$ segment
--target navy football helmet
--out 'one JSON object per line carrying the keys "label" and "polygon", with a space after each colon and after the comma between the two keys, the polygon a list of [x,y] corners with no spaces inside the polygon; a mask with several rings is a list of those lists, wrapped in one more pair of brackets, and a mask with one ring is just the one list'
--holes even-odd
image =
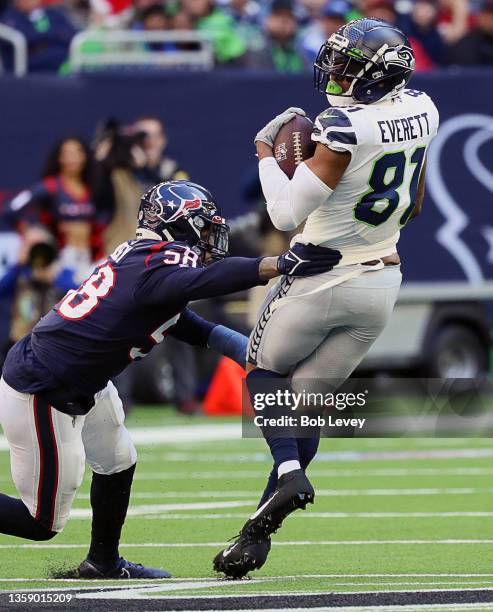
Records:
{"label": "navy football helmet", "polygon": [[206,253],[209,253],[212,259],[222,259],[228,255],[229,228],[221,214],[219,208],[210,192],[200,185],[184,180],[162,182],[152,188],[142,196],[138,216],[137,237],[146,237],[146,229],[164,240],[186,242],[204,261]]}
{"label": "navy football helmet", "polygon": [[[321,47],[314,64],[314,77],[316,90],[326,93],[331,106],[348,106],[356,103],[369,104],[394,97],[408,82],[414,69],[415,61],[413,50],[405,34],[397,28],[382,20],[374,18],[365,18],[351,21],[337,30]],[[340,79],[345,78],[351,81],[351,87],[345,92],[335,80],[331,80],[331,74]]]}

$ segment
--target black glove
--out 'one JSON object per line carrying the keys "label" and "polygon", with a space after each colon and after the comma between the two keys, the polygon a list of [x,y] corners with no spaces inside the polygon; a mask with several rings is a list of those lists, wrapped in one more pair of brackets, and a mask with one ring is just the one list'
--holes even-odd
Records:
{"label": "black glove", "polygon": [[280,274],[298,277],[320,274],[332,270],[334,266],[338,264],[342,257],[341,253],[337,250],[311,244],[306,244],[296,243],[293,247],[278,257],[277,268]]}

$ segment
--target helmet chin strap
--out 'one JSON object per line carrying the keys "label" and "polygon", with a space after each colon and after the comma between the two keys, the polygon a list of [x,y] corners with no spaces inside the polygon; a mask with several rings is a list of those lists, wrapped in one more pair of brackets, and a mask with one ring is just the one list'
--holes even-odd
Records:
{"label": "helmet chin strap", "polygon": [[350,88],[344,93],[341,85],[334,81],[329,80],[326,90],[327,99],[331,105],[336,107],[339,106],[341,107],[354,105],[355,101],[352,96],[352,93],[354,85],[354,80],[351,84]]}
{"label": "helmet chin strap", "polygon": [[139,239],[149,239],[162,241],[162,237],[158,234],[146,228],[142,228],[138,227],[136,231],[136,238]]}

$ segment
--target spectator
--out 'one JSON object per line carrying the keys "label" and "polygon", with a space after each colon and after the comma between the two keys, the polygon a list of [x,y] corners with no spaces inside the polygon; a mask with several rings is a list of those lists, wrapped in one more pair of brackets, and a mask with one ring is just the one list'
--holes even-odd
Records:
{"label": "spectator", "polygon": [[326,0],[299,0],[298,4],[300,5],[303,23],[309,25],[313,22],[317,20],[323,8],[326,4]]}
{"label": "spectator", "polygon": [[476,16],[476,23],[475,27],[450,49],[450,63],[455,65],[480,66],[493,66],[493,0],[484,0]]}
{"label": "spectator", "polygon": [[183,9],[188,15],[195,29],[202,32],[211,38],[213,42],[215,58],[219,64],[234,63],[240,63],[247,50],[247,46],[245,42],[237,31],[235,21],[232,16],[228,14],[223,10],[215,6],[214,0],[182,0],[181,4]]}
{"label": "spectator", "polygon": [[42,223],[51,228],[57,237],[61,249],[60,258],[68,267],[79,266],[81,278],[86,274],[87,268],[93,259],[91,250],[95,235],[96,207],[93,201],[90,180],[90,153],[85,144],[77,138],[67,138],[57,143],[48,157],[41,182],[22,192],[9,203],[8,211],[16,220],[31,223]]}
{"label": "spectator", "polygon": [[469,10],[469,4],[468,0],[439,0],[440,9],[439,14],[439,30],[444,40],[448,44],[453,44],[465,35],[469,28],[469,21],[470,17]]}
{"label": "spectator", "polygon": [[417,0],[414,4],[411,13],[400,18],[398,24],[408,36],[414,50],[416,61],[416,70],[421,71],[428,70],[443,64],[445,60],[445,47],[444,42],[437,28],[439,13],[439,6],[437,0]]}
{"label": "spectator", "polygon": [[260,15],[260,6],[257,2],[250,0],[230,0],[227,11],[233,18],[237,24],[246,24],[258,27]]}
{"label": "spectator", "polygon": [[306,67],[300,50],[298,46],[298,23],[295,17],[292,0],[272,0],[270,12],[264,22],[265,46],[261,52],[252,56],[249,63],[250,67],[256,68],[273,69],[279,72],[290,73],[297,73],[303,71]]}
{"label": "spectator", "polygon": [[[157,32],[172,29],[173,25],[173,20],[166,12],[164,6],[161,4],[154,4],[140,12],[140,22],[136,23],[134,27],[137,29],[147,32]],[[146,50],[153,51],[171,51],[176,50],[178,46],[174,43],[170,42],[148,42],[143,45]]]}
{"label": "spectator", "polygon": [[321,46],[330,36],[347,22],[346,15],[351,11],[351,5],[344,0],[329,0],[322,8],[320,14],[316,20],[304,33],[301,40],[301,47],[308,63],[312,64],[316,57]]}
{"label": "spectator", "polygon": [[112,29],[118,29],[127,27],[131,19],[133,12],[133,0],[90,0],[91,12],[91,26],[102,27]]}
{"label": "spectator", "polygon": [[[70,43],[77,30],[61,9],[54,7],[43,8],[40,0],[14,0],[12,7],[5,10],[1,18],[4,23],[22,33],[26,39],[28,47],[28,68],[30,72],[55,72],[61,70],[67,58]],[[11,50],[6,47],[3,53],[5,66],[8,68],[12,66],[12,59]]]}
{"label": "spectator", "polygon": [[397,15],[393,0],[370,0],[364,3],[364,17],[372,17],[384,20],[389,23],[395,25],[397,21]]}
{"label": "spectator", "polygon": [[168,142],[162,121],[158,117],[145,116],[138,119],[128,130],[114,126],[102,138],[96,149],[96,158],[98,162],[99,178],[98,193],[104,194],[104,199],[110,202],[108,211],[111,216],[111,221],[104,233],[104,249],[107,254],[135,233],[135,222],[141,194],[157,183],[167,180],[188,178],[188,174],[181,169],[176,161],[165,155]]}
{"label": "spectator", "polygon": [[236,32],[242,39],[248,49],[248,53],[254,53],[260,51],[263,47],[264,42],[260,24],[261,18],[261,12],[259,4],[250,0],[231,0],[225,11],[234,19]]}
{"label": "spectator", "polygon": [[73,270],[63,267],[56,261],[57,253],[56,243],[52,235],[43,227],[33,226],[27,228],[23,238],[23,244],[18,263],[9,267],[6,273],[0,280],[0,298],[9,298],[12,304],[10,333],[7,344],[1,352],[5,355],[9,347],[30,332],[39,319],[47,313],[50,309],[63,295],[66,291],[77,286],[74,276]]}

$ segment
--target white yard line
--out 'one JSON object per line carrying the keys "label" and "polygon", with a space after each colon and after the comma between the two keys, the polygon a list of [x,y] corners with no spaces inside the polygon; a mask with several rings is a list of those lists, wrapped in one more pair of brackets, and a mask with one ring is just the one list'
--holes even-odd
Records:
{"label": "white yard line", "polygon": [[[128,510],[127,517],[147,515],[158,513],[165,511],[180,510],[196,510],[222,508],[236,508],[252,506],[256,502],[255,498],[250,500],[238,501],[210,502],[201,502],[169,504],[157,504],[137,506],[130,506]],[[72,508],[70,515],[71,518],[85,519],[93,517],[91,508]],[[193,514],[189,516],[193,519]]]}
{"label": "white yard line", "polygon": [[[493,573],[369,573],[349,574],[346,573],[342,574],[307,574],[272,576],[266,576],[255,579],[258,582],[264,582],[282,580],[312,579],[335,578],[363,578],[367,579],[380,578],[427,578],[482,578],[486,579],[493,578]],[[59,579],[42,577],[38,578],[0,578],[0,583],[7,582],[32,582],[79,583],[90,589],[87,579]],[[166,579],[166,582],[194,582],[207,580],[207,578],[194,577],[192,578],[174,578]],[[122,582],[103,579],[91,579],[90,584],[100,582],[109,586],[118,586],[118,588],[125,588],[118,585]],[[137,584],[152,582],[152,580],[128,579],[124,582],[129,582]],[[252,584],[249,580],[247,584]]]}
{"label": "white yard line", "polygon": [[[147,593],[163,593],[166,599],[177,600],[189,599],[196,600],[205,598],[215,599],[268,596],[275,598],[284,598],[292,596],[302,597],[308,593],[293,591],[280,593],[252,592],[229,594],[213,594],[209,593],[196,595],[190,594],[184,595],[171,595],[167,593],[167,584],[158,586],[153,586],[124,590],[116,590],[110,593],[84,593],[79,595],[80,598],[101,599],[147,599]],[[419,594],[429,592],[456,592],[456,588],[441,589],[402,589],[387,591],[343,591],[334,593],[334,595],[372,595],[383,592],[392,594],[407,593],[414,593]],[[203,588],[207,589],[239,584],[233,581],[226,581],[220,582],[206,580],[195,585],[186,584],[184,590],[193,590],[193,588]],[[466,587],[459,590],[468,592],[481,591],[492,591],[493,588],[488,587],[480,588]],[[309,593],[309,595],[328,595],[328,592],[319,591]],[[180,585],[172,585],[171,591],[179,589],[173,588]],[[396,606],[388,607],[395,612]],[[456,604],[443,604],[450,607]],[[158,602],[160,598],[151,598]],[[374,606],[377,610],[382,608]],[[356,609],[361,611],[361,607]]]}
{"label": "white yard line", "polygon": [[[493,469],[487,468],[475,468],[429,469],[415,470],[411,469],[393,470],[378,469],[372,470],[323,470],[314,468],[309,470],[310,477],[317,478],[355,478],[382,477],[418,477],[427,476],[431,477],[442,476],[483,476],[488,477],[493,475]],[[163,481],[178,480],[205,480],[266,479],[271,464],[266,461],[264,468],[256,470],[237,470],[233,469],[226,471],[149,471],[139,470],[137,473],[139,480]]]}
{"label": "white yard line", "polygon": [[[437,545],[489,545],[493,544],[493,539],[445,539],[441,540],[336,540],[328,540],[312,541],[308,540],[294,541],[276,541],[276,546],[358,546],[367,545],[371,546],[376,545],[426,545],[430,546]],[[228,542],[182,542],[162,543],[151,542],[147,543],[128,543],[122,544],[122,548],[193,548],[216,547],[224,546]],[[87,543],[83,544],[6,544],[0,545],[0,549],[74,549],[87,548]]]}
{"label": "white yard line", "polygon": [[[291,517],[304,520],[324,518],[325,519],[358,519],[362,518],[369,519],[385,519],[394,518],[398,519],[409,518],[489,518],[493,517],[493,512],[432,512],[428,513],[422,512],[394,512],[381,513],[377,512],[371,513],[317,512],[309,512],[305,513],[294,513]],[[243,519],[248,515],[243,512],[235,512],[237,513],[183,514],[172,513],[152,515],[140,515],[136,514],[130,518],[142,520],[206,520]]]}

